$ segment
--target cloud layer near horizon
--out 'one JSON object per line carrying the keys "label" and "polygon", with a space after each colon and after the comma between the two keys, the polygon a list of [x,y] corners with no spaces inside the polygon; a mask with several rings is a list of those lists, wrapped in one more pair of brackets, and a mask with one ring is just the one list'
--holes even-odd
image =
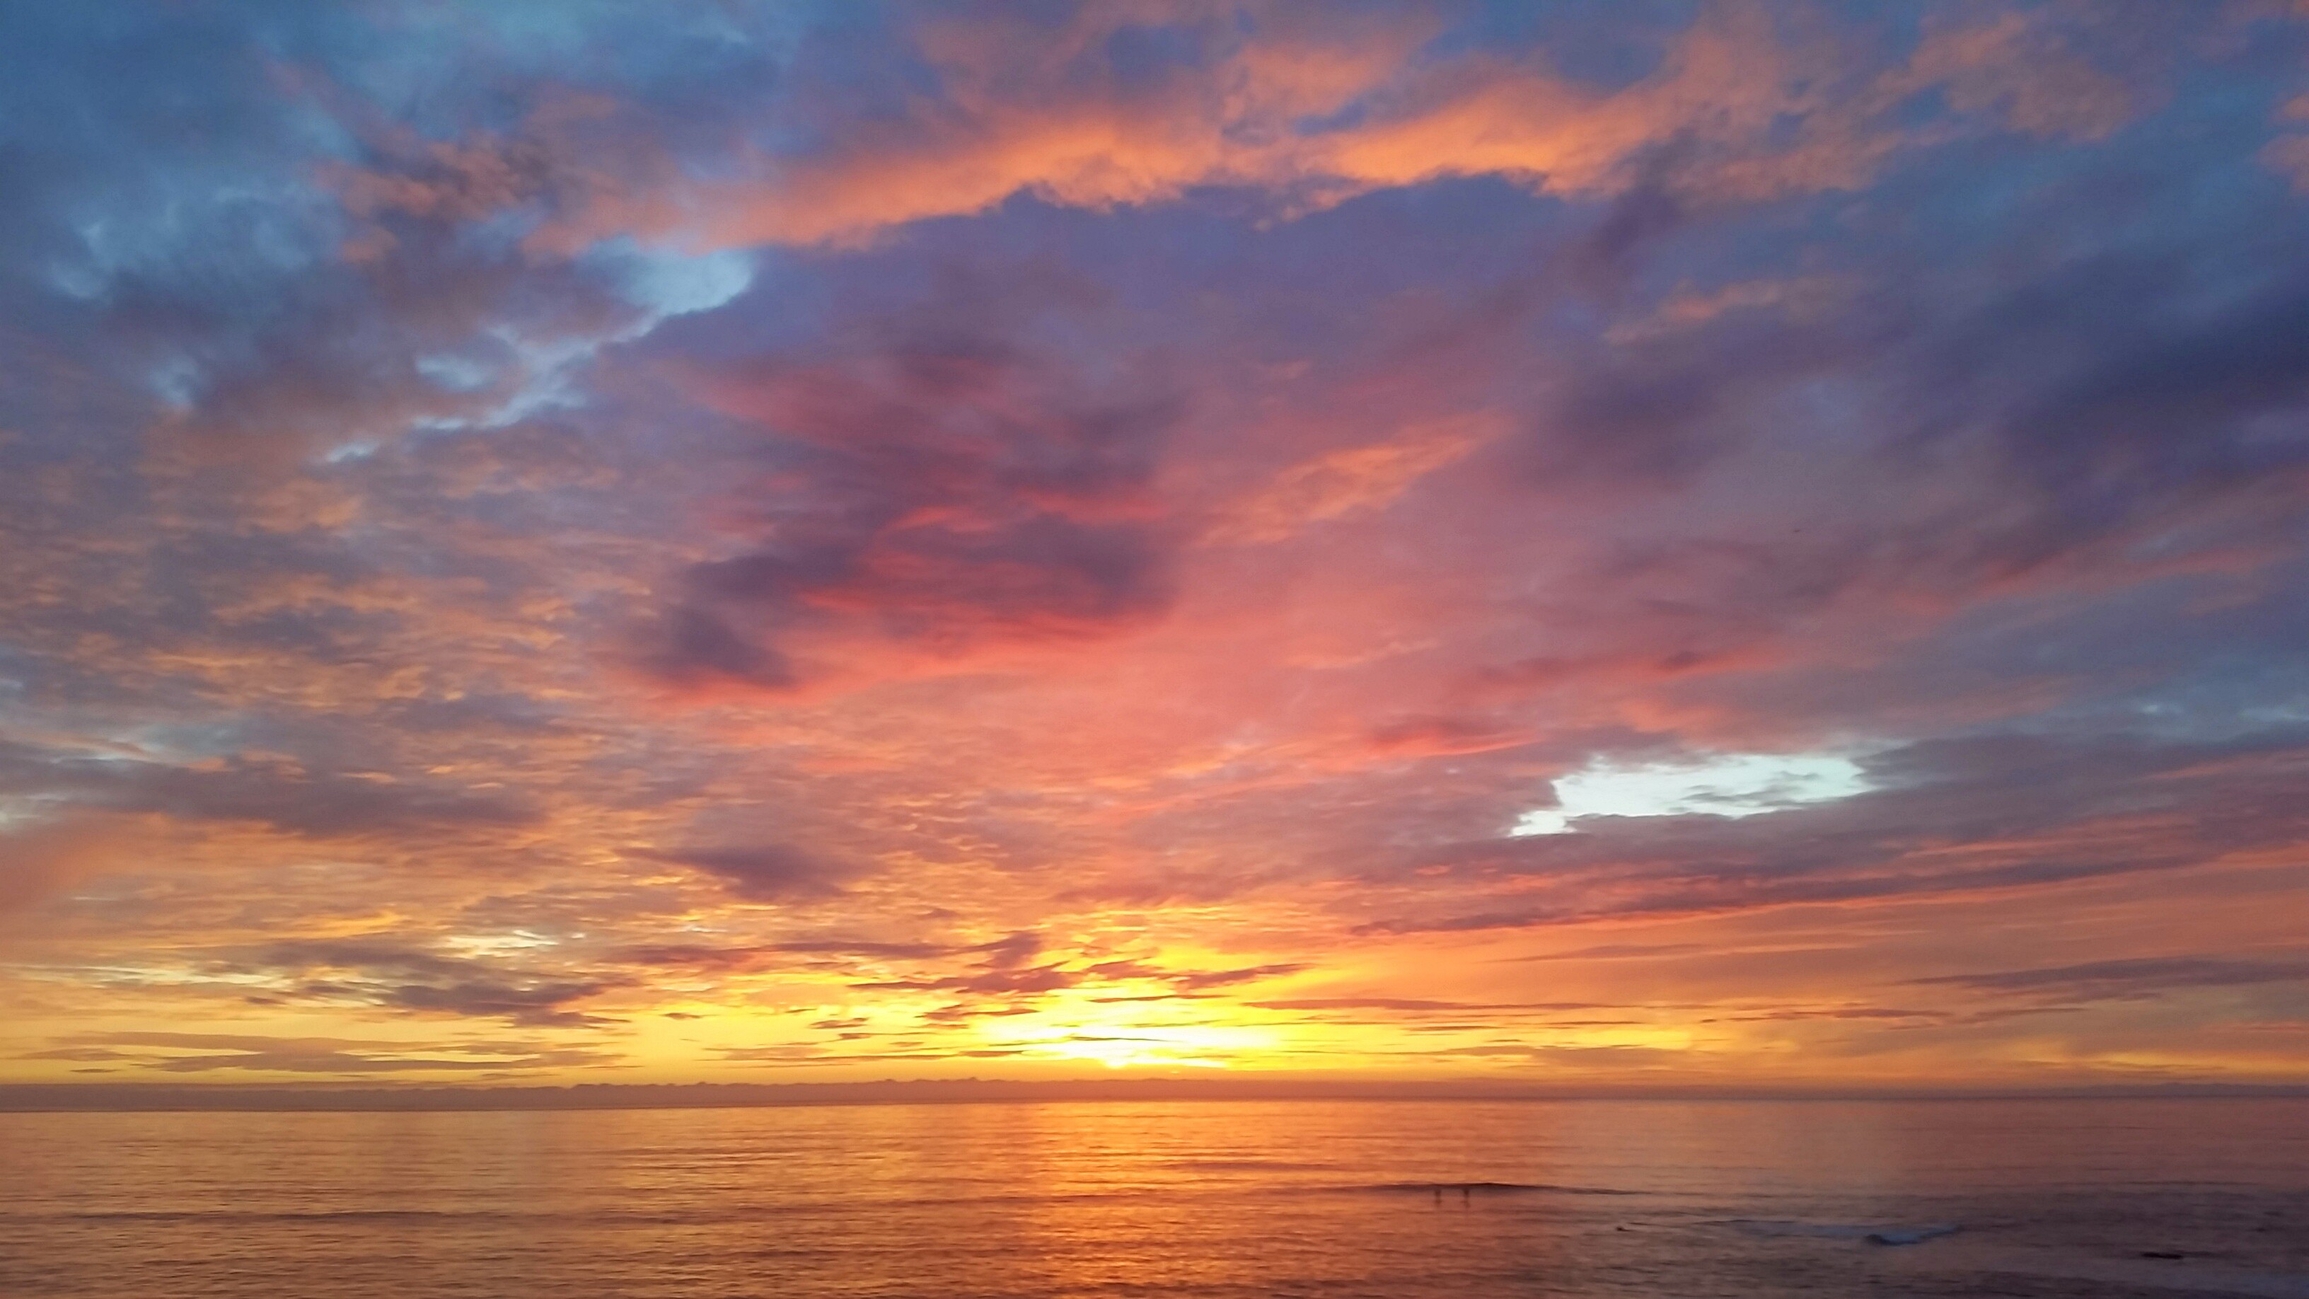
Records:
{"label": "cloud layer near horizon", "polygon": [[685,1080],[1061,1072],[1104,1064],[1709,1081],[2298,1079],[2309,1066],[2309,978],[2297,929],[2309,847],[2309,20],[2278,3],[1316,5],[1121,1],[1072,5],[164,5],[11,11],[0,49],[0,1039],[4,1076]]}

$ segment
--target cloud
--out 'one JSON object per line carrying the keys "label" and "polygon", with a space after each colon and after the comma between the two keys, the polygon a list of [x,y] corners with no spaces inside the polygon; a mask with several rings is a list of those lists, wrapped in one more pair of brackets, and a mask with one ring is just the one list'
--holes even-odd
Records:
{"label": "cloud", "polygon": [[1044,950],[1045,940],[1041,934],[1029,931],[1021,931],[969,950],[985,953],[985,961],[989,968],[997,970],[1014,969],[1024,965]]}
{"label": "cloud", "polygon": [[1616,943],[1594,945],[1558,952],[1540,953],[1514,958],[1521,961],[1577,960],[1581,961],[1631,959],[1688,955],[1706,950],[1702,945],[1686,943],[1649,944],[1643,943]]}
{"label": "cloud", "polygon": [[2303,749],[2300,735],[2284,730],[2198,745],[2110,735],[2067,742],[1999,735],[1919,743],[1873,755],[1860,763],[1875,789],[1834,801],[1727,820],[1707,814],[1584,821],[1579,833],[1472,842],[1421,855],[1398,869],[1414,872],[1442,867],[1466,881],[1469,894],[1503,899],[1491,909],[1366,920],[1367,933],[1457,932],[1570,924],[1607,916],[1667,916],[1894,897],[2021,889],[2137,872],[2168,872],[2294,842],[2305,830],[2302,816],[2270,813],[2268,800],[2292,780]]}
{"label": "cloud", "polygon": [[1520,1011],[1562,1012],[1614,1008],[1583,1002],[1502,1003],[1444,1001],[1398,998],[1318,997],[1260,1001],[1246,1003],[1258,1009],[1307,1011],[1372,1010],[1415,1014]]}
{"label": "cloud", "polygon": [[[70,1053],[10,1069],[353,1071],[576,1074],[606,1058],[369,1045],[366,1034],[511,1024],[700,1075],[757,1064],[829,1077],[1123,1058],[1447,1070],[1527,1067],[1982,1074],[2055,1058],[2255,1078],[2299,1070],[2281,1036],[2226,1027],[2215,1002],[2278,997],[2281,906],[2298,860],[2309,691],[2304,515],[2309,217],[2291,177],[2298,24],[2263,8],[1967,4],[1896,22],[1854,6],[1131,4],[484,8],[443,24],[405,6],[40,8],[0,60],[0,909],[10,909],[5,1040]],[[173,1030],[189,1016],[250,1026],[238,1046],[68,1040],[94,1024]],[[1713,755],[1843,755],[1809,780],[1710,770]],[[1991,942],[2046,946],[2047,972],[2007,971]],[[1611,1055],[1626,1028],[1693,1050]]]}
{"label": "cloud", "polygon": [[1852,796],[1870,788],[1859,766],[1850,759],[1835,755],[1707,754],[1689,763],[1664,763],[1625,767],[1593,762],[1552,782],[1557,806],[1524,813],[1510,833],[1517,835],[1570,833],[1573,820],[1589,817],[1704,815],[1737,818]]}
{"label": "cloud", "polygon": [[187,765],[56,753],[0,744],[0,787],[11,793],[67,799],[79,806],[126,812],[155,812],[190,820],[259,822],[290,833],[320,837],[358,835],[389,830],[447,826],[515,827],[535,822],[538,813],[528,801],[504,795],[475,794],[435,781],[402,782],[383,772],[313,772],[288,759],[234,755]]}
{"label": "cloud", "polygon": [[1406,717],[1372,730],[1369,743],[1380,752],[1410,756],[1427,756],[1481,753],[1527,745],[1535,738],[1530,731],[1479,717],[1447,715]]}
{"label": "cloud", "polygon": [[[1102,983],[1151,982],[1167,985],[1169,992],[1146,998],[1100,998],[1110,1005],[1132,1000],[1152,1001],[1195,996],[1211,990],[1291,975],[1313,967],[1304,962],[1279,962],[1223,969],[1175,968],[1141,959],[1104,960],[1073,968],[1065,958],[1038,965],[1030,963],[1043,952],[1041,935],[1023,931],[998,941],[948,949],[938,955],[981,955],[976,972],[932,978],[882,980],[850,985],[857,990],[947,991],[981,997],[1026,998]],[[965,1002],[932,1013],[937,1018],[947,1020],[1022,1012],[1016,1007],[994,1007]]]}
{"label": "cloud", "polygon": [[720,879],[734,896],[750,901],[782,901],[834,897],[842,894],[841,881],[856,873],[848,868],[827,864],[789,845],[766,844],[736,847],[697,847],[634,852],[638,856],[697,869]]}
{"label": "cloud", "polygon": [[83,817],[65,820],[13,825],[0,820],[0,918],[31,909],[120,857],[130,845],[124,828]]}
{"label": "cloud", "polygon": [[1206,540],[1217,544],[1266,542],[1283,539],[1315,524],[1383,509],[1420,479],[1460,459],[1494,431],[1491,420],[1479,416],[1448,420],[1410,431],[1390,442],[1330,452],[1284,470],[1269,486],[1234,507],[1204,535]]}
{"label": "cloud", "polygon": [[[857,241],[896,224],[987,212],[1016,195],[1095,210],[1173,200],[1202,187],[1249,187],[1277,193],[1291,212],[1327,206],[1360,193],[1460,176],[1500,175],[1538,191],[1585,195],[1624,188],[1665,150],[1679,157],[1680,184],[1748,197],[1860,185],[1912,138],[1991,129],[2078,139],[2101,139],[2139,110],[2141,96],[2079,49],[2075,27],[2016,14],[1937,25],[1906,55],[1819,36],[1825,15],[1742,4],[1705,7],[1685,29],[1655,38],[1648,73],[1612,86],[1561,74],[1538,51],[1476,47],[1447,55],[1434,13],[1372,10],[1315,19],[1292,5],[1139,9],[1088,5],[1054,19],[996,10],[925,17],[902,32],[899,59],[934,90],[909,103],[849,117],[805,98],[851,96],[805,76],[789,112],[822,125],[824,146],[812,152],[738,151],[734,168],[708,178],[685,176],[677,160],[625,148],[624,173],[595,171],[530,238],[533,247],[571,249],[616,232],[704,247]],[[469,146],[436,146],[397,187],[428,211],[463,200],[479,180],[500,191],[506,163],[463,164]],[[1909,126],[1917,99],[1937,91],[1946,113],[1934,132]],[[1837,63],[1859,54],[1874,64],[1859,76]],[[364,204],[389,183],[377,180],[355,195]],[[553,147],[558,121],[528,147]]]}
{"label": "cloud", "polygon": [[679,687],[706,689],[718,683],[739,684],[765,690],[783,690],[798,684],[790,660],[776,649],[739,635],[722,617],[704,607],[686,606],[668,611],[659,625],[648,632],[639,662],[647,671]]}
{"label": "cloud", "polygon": [[2227,988],[2309,981],[2309,961],[2190,956],[2124,958],[2050,967],[1924,977],[1907,981],[1912,984],[1953,986],[1988,994],[2076,1001],[2145,1000],[2194,989]]}
{"label": "cloud", "polygon": [[[679,600],[645,639],[641,665],[668,683],[693,688],[732,686],[776,691],[839,669],[835,660],[871,645],[936,661],[995,642],[1067,643],[1146,623],[1169,604],[1167,542],[1149,491],[1162,441],[1182,416],[1182,400],[1158,379],[1110,363],[1092,364],[1031,342],[1030,333],[1069,314],[1048,292],[969,279],[891,313],[833,332],[834,343],[794,354],[775,349],[712,365],[688,380],[712,408],[736,423],[774,466],[759,490],[731,500],[731,512],[753,517],[757,539],[740,553],[690,566],[678,581]],[[963,293],[1004,296],[1000,309],[964,304]],[[1095,381],[1096,369],[1124,372]]]}
{"label": "cloud", "polygon": [[1120,981],[1142,979],[1169,983],[1181,994],[1193,994],[1204,990],[1286,976],[1314,968],[1311,964],[1303,962],[1285,962],[1216,970],[1173,970],[1135,960],[1099,962],[1089,967],[1088,974],[1098,978]]}
{"label": "cloud", "polygon": [[398,1072],[507,1073],[551,1067],[610,1063],[616,1057],[596,1051],[536,1048],[514,1043],[455,1043],[434,1045],[376,1040],[145,1031],[78,1035],[60,1039],[67,1044],[17,1058],[121,1064],[159,1073],[195,1073],[236,1070],[312,1075],[354,1075]]}
{"label": "cloud", "polygon": [[490,963],[448,956],[379,939],[303,940],[276,944],[234,964],[286,980],[282,995],[295,1000],[362,1004],[423,1013],[505,1020],[524,1027],[599,1027],[611,1021],[568,1008],[619,986],[624,980],[606,977],[571,979],[510,971]]}

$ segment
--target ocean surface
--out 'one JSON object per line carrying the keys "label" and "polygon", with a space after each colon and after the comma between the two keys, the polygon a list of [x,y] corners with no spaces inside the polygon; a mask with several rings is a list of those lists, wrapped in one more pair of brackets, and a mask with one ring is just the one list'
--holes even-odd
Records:
{"label": "ocean surface", "polygon": [[1928,1101],[1924,1102],[1410,1101],[981,1104],[595,1112],[0,1114],[0,1295],[12,1299],[422,1299],[426,1297],[925,1296],[1421,1296],[2309,1296],[2309,1100]]}

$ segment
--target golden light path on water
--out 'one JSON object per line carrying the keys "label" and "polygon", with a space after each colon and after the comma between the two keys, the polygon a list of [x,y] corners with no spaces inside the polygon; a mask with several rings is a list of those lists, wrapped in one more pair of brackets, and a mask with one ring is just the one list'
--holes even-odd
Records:
{"label": "golden light path on water", "polygon": [[1387,1101],[813,1106],[564,1112],[0,1114],[0,1154],[15,1175],[0,1184],[0,1273],[44,1298],[156,1292],[238,1299],[324,1292],[350,1299],[419,1293],[680,1295],[780,1288],[803,1293],[943,1292],[1034,1299],[1133,1287],[1204,1297],[1339,1290],[1374,1296],[1715,1294],[1733,1296],[2126,1292],[2284,1295],[2309,1266],[2301,1188],[2308,1100],[1896,1101]]}

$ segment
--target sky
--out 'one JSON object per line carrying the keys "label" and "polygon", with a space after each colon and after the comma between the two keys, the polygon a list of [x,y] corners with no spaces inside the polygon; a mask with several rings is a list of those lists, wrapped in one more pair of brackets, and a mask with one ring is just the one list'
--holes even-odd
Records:
{"label": "sky", "polygon": [[2052,1086],[2309,1079],[2309,4],[2160,0],[875,3],[18,0],[0,4],[0,1081],[453,1084],[1276,1075],[1594,1085]]}

